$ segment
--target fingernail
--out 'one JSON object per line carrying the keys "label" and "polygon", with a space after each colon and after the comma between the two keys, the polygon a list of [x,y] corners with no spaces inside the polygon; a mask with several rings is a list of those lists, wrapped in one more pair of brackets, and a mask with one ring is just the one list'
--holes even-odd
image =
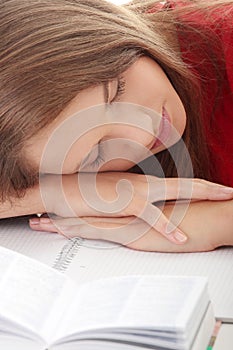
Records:
{"label": "fingernail", "polygon": [[30,224],[34,225],[38,225],[40,223],[40,219],[38,218],[33,218],[29,220]]}
{"label": "fingernail", "polygon": [[174,235],[174,236],[176,239],[177,240],[180,242],[184,242],[187,241],[187,236],[184,235],[181,231],[177,230],[176,230],[173,235]]}
{"label": "fingernail", "polygon": [[233,194],[233,188],[227,187],[225,188],[224,189],[223,187],[222,192],[228,194]]}

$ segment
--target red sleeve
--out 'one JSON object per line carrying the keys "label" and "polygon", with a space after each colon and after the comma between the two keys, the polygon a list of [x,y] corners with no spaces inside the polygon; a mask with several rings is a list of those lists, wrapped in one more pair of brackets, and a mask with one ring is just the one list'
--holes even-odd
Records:
{"label": "red sleeve", "polygon": [[[215,159],[218,171],[217,174],[217,181],[227,185],[233,187],[233,20],[232,22],[233,14],[233,6],[231,6],[231,10],[227,14],[224,20],[222,28],[222,40],[223,50],[225,58],[226,64],[226,74],[227,80],[223,94],[222,102],[216,112],[216,124],[215,133],[216,141],[213,150],[214,152],[213,159],[215,154],[218,156]],[[217,140],[218,133],[220,135]]]}
{"label": "red sleeve", "polygon": [[222,34],[222,40],[224,47],[224,51],[226,63],[226,67],[227,75],[230,87],[231,87],[231,91],[233,91],[233,5],[231,9],[224,22]]}

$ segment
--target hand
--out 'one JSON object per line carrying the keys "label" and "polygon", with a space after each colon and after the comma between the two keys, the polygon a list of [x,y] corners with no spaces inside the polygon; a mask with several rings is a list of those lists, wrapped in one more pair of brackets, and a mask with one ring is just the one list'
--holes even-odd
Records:
{"label": "hand", "polygon": [[[224,245],[233,245],[233,200],[229,201],[215,202],[206,201],[191,203],[181,224],[181,228],[186,232],[189,238],[187,244],[183,245],[175,245],[168,241],[157,231],[141,220],[133,217],[109,218],[83,217],[82,221],[78,218],[62,218],[56,217],[52,220],[49,218],[40,218],[38,225],[30,225],[35,230],[53,232],[58,232],[70,238],[79,237],[90,239],[98,239],[111,241],[119,243],[133,249],[147,251],[172,252],[187,252],[208,251]],[[169,204],[163,210],[164,214],[169,218],[174,209],[174,205]],[[179,216],[179,212],[183,210],[184,203],[178,203],[176,206],[176,215]],[[134,232],[138,230],[145,233],[139,237],[139,235],[135,241]]]}
{"label": "hand", "polygon": [[[182,235],[182,231],[162,214],[161,209],[150,203],[171,199],[189,198],[196,199],[222,200],[232,198],[232,189],[226,189],[225,187],[202,180],[196,179],[162,179],[151,176],[114,172],[116,173],[79,174],[77,179],[77,174],[64,176],[62,178],[62,189],[66,196],[66,203],[61,195],[60,186],[59,182],[62,177],[50,176],[50,183],[46,183],[45,192],[47,197],[46,200],[49,205],[47,211],[63,217],[79,217],[75,222],[79,221],[79,226],[83,225],[86,226],[82,221],[81,217],[110,217],[114,218],[131,216],[141,219],[136,221],[137,230],[131,230],[134,235],[130,239],[135,241],[145,233],[149,228],[153,227],[155,231],[161,233],[172,242],[180,244],[184,242]],[[133,194],[131,188],[127,187],[123,188],[123,200],[128,197],[132,197],[127,205],[115,206],[120,201],[114,201],[117,194],[116,187],[121,179],[129,180],[133,187]],[[124,235],[124,241],[120,240],[121,245],[129,242],[128,235]],[[93,190],[93,183],[95,184],[98,191],[99,198]],[[37,220],[35,218],[33,226],[33,221],[31,221],[31,227],[36,227]],[[98,233],[94,232],[92,238],[99,238]],[[82,187],[85,189],[84,194],[87,198],[82,198]],[[170,234],[166,233],[168,227],[170,227]],[[113,237],[114,242],[119,238]],[[79,180],[79,186],[77,186],[77,180]],[[81,180],[81,191],[80,188],[80,178]]]}

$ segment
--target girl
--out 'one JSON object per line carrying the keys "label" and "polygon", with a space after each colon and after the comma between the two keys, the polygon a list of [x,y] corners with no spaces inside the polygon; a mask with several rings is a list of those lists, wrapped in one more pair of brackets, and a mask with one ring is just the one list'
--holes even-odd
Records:
{"label": "girl", "polygon": [[[87,237],[112,240],[136,249],[171,251],[191,251],[212,249],[219,245],[232,244],[232,207],[233,189],[225,186],[232,186],[233,173],[232,110],[232,19],[233,6],[232,1],[212,1],[204,4],[200,1],[171,2],[135,1],[124,7],[118,7],[103,0],[53,0],[49,2],[41,0],[0,0],[1,48],[0,52],[1,80],[0,116],[1,154],[0,160],[1,218],[5,217],[47,212],[61,217],[52,222],[49,218],[31,219],[30,225],[33,229],[60,232],[67,236],[79,235]],[[135,174],[139,169],[131,169],[131,173],[125,171],[148,155],[148,151],[156,155],[166,178],[158,177],[157,167],[148,170],[149,176]],[[123,200],[116,201],[116,183],[125,179],[130,181],[134,188],[133,194],[125,186]],[[161,208],[161,201],[191,198],[199,201],[175,204],[176,215],[169,221],[174,204],[167,204]],[[99,198],[93,190],[93,179],[99,193]],[[124,115],[119,108],[124,105]],[[189,156],[192,163],[191,170],[189,164]],[[153,163],[154,155],[148,161]]]}

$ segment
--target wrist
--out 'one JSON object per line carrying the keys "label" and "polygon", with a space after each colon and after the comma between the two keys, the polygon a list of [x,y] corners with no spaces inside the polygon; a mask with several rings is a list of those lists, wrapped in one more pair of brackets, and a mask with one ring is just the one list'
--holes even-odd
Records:
{"label": "wrist", "polygon": [[65,175],[56,175],[52,174],[41,177],[40,184],[40,190],[41,198],[43,203],[44,211],[48,213],[52,213],[61,216],[65,217],[69,217],[76,216],[76,212],[72,209],[77,207],[77,198],[79,198],[77,191],[77,174]]}

